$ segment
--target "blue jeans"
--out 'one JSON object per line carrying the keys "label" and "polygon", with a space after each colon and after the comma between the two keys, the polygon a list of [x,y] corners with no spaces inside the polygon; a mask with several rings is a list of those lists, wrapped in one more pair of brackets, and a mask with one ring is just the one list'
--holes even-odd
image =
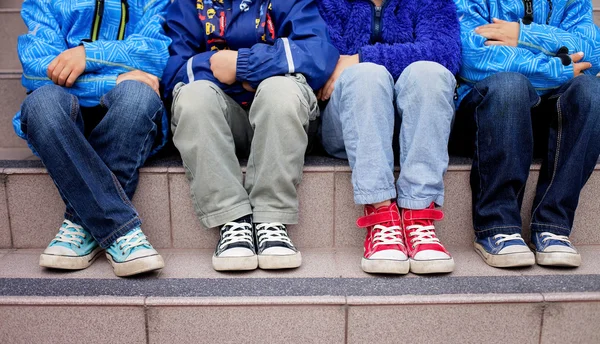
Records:
{"label": "blue jeans", "polygon": [[[355,204],[372,204],[396,198],[400,207],[410,209],[424,209],[434,202],[439,206],[443,205],[444,197],[443,177],[449,162],[447,145],[454,114],[453,98],[456,80],[450,71],[435,62],[414,62],[406,68],[396,83],[385,67],[370,63],[361,63],[347,68],[336,82],[334,91],[329,102],[322,115],[322,140],[325,150],[334,157],[348,159],[351,167]],[[394,128],[399,126],[400,172],[396,187],[394,181],[394,152],[392,146],[394,135]]]}
{"label": "blue jeans", "polygon": [[138,169],[143,165],[149,154],[157,134],[157,125],[163,110],[163,105],[159,97],[149,86],[137,81],[123,81],[101,98],[100,106],[95,108],[81,108],[77,98],[56,85],[49,85],[39,88],[27,96],[22,106],[21,125],[29,143],[34,147],[46,167],[66,205],[65,218],[86,228],[103,248],[107,248],[119,237],[142,224],[139,215],[131,203],[139,178]]}
{"label": "blue jeans", "polygon": [[457,113],[457,124],[470,131],[475,150],[471,175],[471,179],[474,229],[478,238],[483,238],[498,234],[508,234],[521,233],[522,224],[520,214],[524,190],[535,149],[543,159],[532,210],[531,232],[549,232],[559,235],[570,235],[580,192],[593,171],[600,153],[600,79],[594,76],[581,76],[573,79],[547,95],[540,97],[526,77],[517,73],[502,72],[489,77],[478,83],[462,102]]}

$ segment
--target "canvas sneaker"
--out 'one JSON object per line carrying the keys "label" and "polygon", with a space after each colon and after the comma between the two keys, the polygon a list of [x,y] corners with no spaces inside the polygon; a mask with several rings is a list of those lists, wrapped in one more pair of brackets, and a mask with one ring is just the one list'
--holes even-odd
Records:
{"label": "canvas sneaker", "polygon": [[160,269],[164,267],[164,260],[152,246],[147,239],[139,227],[131,230],[125,235],[118,238],[106,251],[106,255],[108,260],[112,266],[115,274],[121,277],[134,275]]}
{"label": "canvas sneaker", "polygon": [[57,234],[41,255],[39,263],[42,267],[71,270],[83,269],[89,267],[98,257],[101,253],[102,249],[90,233],[81,226],[65,219]]}
{"label": "canvas sneaker", "polygon": [[474,243],[475,250],[483,259],[489,265],[495,267],[517,267],[530,266],[535,264],[535,257],[522,238],[520,234],[499,234],[484,238],[477,238]]}
{"label": "canvas sneaker", "polygon": [[258,266],[262,269],[281,269],[296,268],[300,266],[302,261],[301,254],[294,245],[288,235],[287,230],[285,225],[277,222],[271,223],[262,223],[256,224],[256,236],[258,251]]}
{"label": "canvas sneaker", "polygon": [[581,256],[569,240],[567,236],[556,235],[549,232],[534,232],[532,236],[532,247],[535,252],[535,257],[537,264],[547,266],[553,266],[576,267],[580,266],[581,262]]}
{"label": "canvas sneaker", "polygon": [[369,273],[407,274],[410,268],[409,262],[400,225],[400,214],[396,204],[393,203],[388,206],[384,206],[377,208],[367,204],[364,209],[364,216],[359,218],[356,223],[358,227],[366,228],[367,232],[364,243],[364,253],[361,263],[362,270]]}
{"label": "canvas sneaker", "polygon": [[453,271],[455,264],[453,259],[437,237],[435,231],[434,221],[438,221],[442,220],[444,216],[442,211],[436,209],[433,202],[428,208],[419,210],[403,209],[401,213],[402,219],[402,228],[410,263],[410,271],[417,274],[442,273],[448,273]]}
{"label": "canvas sneaker", "polygon": [[220,239],[216,247],[212,260],[213,268],[217,271],[226,271],[253,270],[257,268],[258,262],[254,242],[253,227],[251,217],[248,216],[225,224],[220,228]]}

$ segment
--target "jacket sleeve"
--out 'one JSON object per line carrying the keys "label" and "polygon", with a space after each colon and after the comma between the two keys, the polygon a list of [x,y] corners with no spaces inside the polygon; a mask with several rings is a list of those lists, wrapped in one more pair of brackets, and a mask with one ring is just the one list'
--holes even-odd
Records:
{"label": "jacket sleeve", "polygon": [[129,35],[123,40],[100,40],[83,43],[86,51],[86,72],[101,72],[105,74],[112,72],[118,74],[133,70],[140,70],[156,76],[161,77],[168,58],[168,47],[171,40],[166,36],[163,28],[164,16],[169,0],[146,0],[143,10],[143,14],[134,29],[134,33]]}
{"label": "jacket sleeve", "polygon": [[561,21],[558,27],[549,25],[534,23],[528,25],[520,24],[519,46],[534,52],[540,52],[553,57],[562,46],[568,47],[570,54],[578,52],[584,52],[584,57],[583,61],[590,62],[593,67],[583,72],[594,75],[600,72],[600,31],[594,23],[591,0],[584,1],[569,1],[570,5],[565,10],[564,16]]}
{"label": "jacket sleeve", "polygon": [[[49,65],[59,54],[68,49],[67,43],[60,30],[60,26],[54,17],[50,4],[50,0],[26,0],[23,4],[21,14],[28,29],[28,33],[18,37],[18,52],[23,69],[22,84],[29,92],[45,85],[54,83],[47,76],[47,69]],[[79,98],[83,106],[92,106],[97,104],[99,98],[115,86],[116,82],[116,76],[81,75],[77,80],[73,87],[65,89]]]}
{"label": "jacket sleeve", "polygon": [[288,11],[277,11],[274,21],[277,28],[277,38],[273,45],[258,43],[251,48],[243,48],[238,50],[237,71],[236,80],[249,82],[255,89],[261,81],[272,76],[299,73],[305,76],[309,85],[314,89],[322,87],[333,71],[339,58],[339,54],[336,48],[330,43],[326,25],[319,13],[316,5],[313,0],[296,0],[294,1],[280,2],[277,6],[292,6]]}
{"label": "jacket sleeve", "polygon": [[536,54],[525,48],[505,46],[485,46],[486,38],[473,32],[475,28],[489,23],[491,19],[487,7],[487,0],[458,0],[458,14],[461,19],[462,63],[460,78],[465,81],[473,84],[499,72],[515,72],[520,73],[528,77],[534,87],[539,90],[556,88],[573,78],[573,65],[564,66],[560,58],[551,56],[541,53]]}
{"label": "jacket sleeve", "polygon": [[361,62],[370,62],[385,66],[395,79],[399,77],[403,70],[413,62],[426,60],[436,62],[442,65],[454,74],[458,73],[460,66],[460,40],[459,36],[460,30],[454,2],[450,0],[428,0],[419,2],[415,30],[416,35],[414,43],[383,44],[379,43],[362,47],[359,53]]}
{"label": "jacket sleeve", "polygon": [[243,90],[242,86],[238,84],[230,85],[224,84],[215,78],[210,68],[210,57],[217,52],[210,51],[206,51],[204,31],[200,21],[197,17],[196,5],[194,0],[175,0],[170,7],[167,14],[167,27],[166,32],[172,43],[169,48],[170,57],[169,57],[162,81],[164,85],[164,95],[166,99],[170,99],[174,88],[177,83],[182,82],[187,84],[196,80],[205,80],[213,82],[220,88],[227,93],[237,90]]}

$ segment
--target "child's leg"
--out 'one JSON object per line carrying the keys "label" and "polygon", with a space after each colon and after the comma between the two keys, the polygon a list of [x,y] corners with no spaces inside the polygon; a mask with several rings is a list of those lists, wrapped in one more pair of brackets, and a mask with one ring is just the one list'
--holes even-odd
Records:
{"label": "child's leg", "polygon": [[192,198],[201,223],[208,228],[219,226],[242,217],[252,214],[248,195],[242,183],[242,173],[235,149],[242,150],[248,147],[252,139],[252,133],[247,114],[241,107],[213,83],[206,81],[196,81],[180,88],[176,93],[173,104],[172,130],[174,134],[174,142],[181,155],[191,187]]}
{"label": "child's leg", "polygon": [[536,246],[536,255],[538,264],[555,265],[578,266],[581,260],[579,255],[565,238],[570,235],[581,190],[595,168],[600,152],[600,113],[600,79],[594,76],[583,75],[575,78],[563,86],[550,98],[553,113],[540,113],[535,115],[545,117],[543,121],[551,123],[546,127],[549,131],[548,138],[548,151],[543,160],[532,210],[532,241]]}
{"label": "child's leg", "polygon": [[434,209],[435,205],[442,206],[444,201],[444,187],[443,178],[449,162],[448,149],[448,141],[454,114],[454,93],[456,82],[453,74],[441,65],[433,62],[422,61],[411,64],[403,71],[396,84],[396,104],[398,113],[401,119],[400,134],[400,175],[398,181],[398,205],[402,208],[404,232],[410,259],[411,271],[415,273],[435,273],[452,272],[454,265],[453,259],[441,244],[434,231],[434,221],[443,218],[441,211]]}

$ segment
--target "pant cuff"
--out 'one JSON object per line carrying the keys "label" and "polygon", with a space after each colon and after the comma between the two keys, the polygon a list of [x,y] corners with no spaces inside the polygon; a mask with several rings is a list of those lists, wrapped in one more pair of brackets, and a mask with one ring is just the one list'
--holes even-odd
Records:
{"label": "pant cuff", "polygon": [[286,212],[281,210],[256,210],[256,207],[253,213],[253,222],[258,223],[279,222],[286,225],[298,224],[298,211],[291,210]]}
{"label": "pant cuff", "polygon": [[386,189],[372,193],[360,193],[354,192],[354,199],[356,204],[364,205],[377,203],[393,199],[396,197],[396,191],[395,187],[388,189]]}
{"label": "pant cuff", "polygon": [[443,206],[444,200],[444,195],[436,195],[438,196],[433,196],[426,199],[418,199],[420,200],[402,198],[398,197],[397,202],[398,206],[401,208],[416,210],[424,209],[430,206],[432,202],[439,206]]}
{"label": "pant cuff", "polygon": [[512,226],[506,225],[508,226],[496,226],[483,229],[475,228],[475,236],[479,239],[483,239],[499,234],[511,235],[512,234],[521,234],[521,226]]}
{"label": "pant cuff", "polygon": [[238,204],[220,211],[207,214],[199,216],[199,220],[205,228],[211,228],[221,226],[226,223],[240,218],[252,214],[252,209],[248,201]]}
{"label": "pant cuff", "polygon": [[[133,229],[136,228],[141,227],[142,222],[138,216],[136,216],[118,229],[110,234],[109,236],[104,239],[98,238],[96,239],[101,247],[105,249],[109,248],[119,237],[123,236]],[[88,230],[90,229],[85,229]]]}
{"label": "pant cuff", "polygon": [[531,232],[549,232],[553,234],[558,235],[569,236],[572,230],[568,228],[563,226],[551,224],[539,223],[531,223]]}

